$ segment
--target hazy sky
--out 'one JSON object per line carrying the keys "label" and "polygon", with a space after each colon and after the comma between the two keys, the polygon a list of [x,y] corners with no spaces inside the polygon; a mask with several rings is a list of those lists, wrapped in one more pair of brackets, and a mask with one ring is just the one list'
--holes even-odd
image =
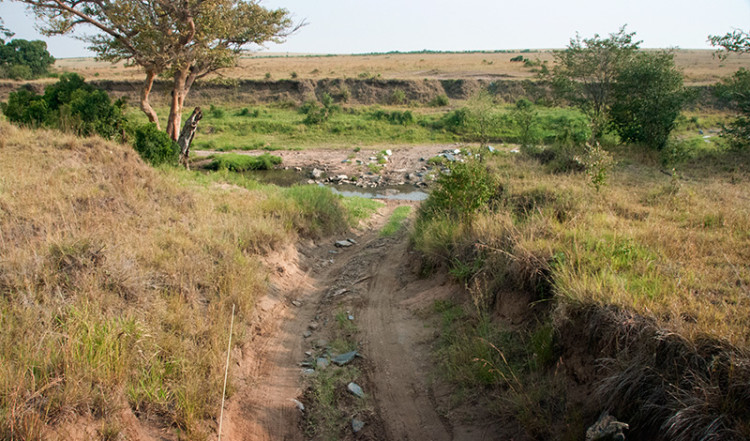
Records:
{"label": "hazy sky", "polygon": [[[297,22],[304,19],[308,24],[281,45],[269,44],[267,50],[276,52],[347,53],[428,50],[480,50],[542,48],[563,48],[578,31],[585,38],[597,33],[603,36],[616,31],[626,23],[629,31],[635,31],[645,47],[711,48],[706,41],[708,34],[723,34],[733,29],[750,29],[750,0],[569,0],[565,1],[536,0],[495,1],[485,0],[261,0],[264,6],[274,8],[283,7],[291,11]],[[9,29],[16,33],[16,38],[45,39],[52,55],[59,58],[91,55],[80,41],[65,37],[43,38],[35,31],[34,20],[26,14],[24,6],[8,0],[0,1],[0,15]]]}

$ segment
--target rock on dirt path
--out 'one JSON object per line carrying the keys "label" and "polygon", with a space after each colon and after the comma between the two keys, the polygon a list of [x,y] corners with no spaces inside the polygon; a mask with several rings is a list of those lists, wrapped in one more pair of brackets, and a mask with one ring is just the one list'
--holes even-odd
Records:
{"label": "rock on dirt path", "polygon": [[350,429],[345,439],[420,440],[486,439],[482,437],[464,438],[465,428],[458,428],[456,437],[449,421],[438,414],[429,381],[432,372],[430,346],[435,334],[414,312],[432,305],[435,299],[447,297],[453,288],[439,279],[419,280],[411,269],[413,257],[408,250],[406,233],[383,239],[377,233],[399,203],[391,202],[377,216],[371,228],[356,237],[356,245],[346,248],[334,248],[334,239],[306,249],[300,263],[287,270],[277,284],[284,285],[258,305],[261,317],[254,340],[245,347],[239,369],[239,383],[225,413],[224,439],[252,441],[279,440],[304,440],[302,413],[293,399],[302,399],[303,378],[300,363],[316,340],[327,337],[325,325],[311,330],[309,325],[317,317],[331,317],[342,307],[350,311],[357,325],[358,350],[366,358],[359,362],[363,376],[356,381],[374,401],[373,421],[367,421],[363,432],[353,434]]}

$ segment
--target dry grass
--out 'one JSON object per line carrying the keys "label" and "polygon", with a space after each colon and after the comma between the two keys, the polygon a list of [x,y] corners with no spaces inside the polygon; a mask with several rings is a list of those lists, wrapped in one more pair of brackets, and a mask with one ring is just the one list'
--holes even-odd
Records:
{"label": "dry grass", "polygon": [[[293,72],[300,79],[378,77],[388,79],[533,79],[536,74],[522,62],[510,62],[511,58],[521,55],[530,60],[552,61],[552,52],[546,51],[523,53],[518,51],[498,53],[422,53],[400,54],[315,56],[274,54],[274,56],[259,55],[240,59],[238,67],[222,71],[221,75],[228,78],[235,78],[263,80],[269,73],[272,80],[290,79]],[[712,84],[722,78],[730,75],[740,67],[749,67],[748,60],[739,56],[731,56],[723,61],[716,59],[712,50],[678,50],[676,57],[676,64],[685,71],[687,85],[703,85]],[[125,68],[123,64],[113,65],[83,58],[57,60],[55,67],[60,70],[78,72],[88,79],[133,80],[141,81],[143,76],[138,68]]]}
{"label": "dry grass", "polygon": [[[658,155],[633,147],[614,152],[618,163],[607,186],[599,192],[586,183],[585,173],[551,173],[537,161],[517,155],[501,155],[491,164],[504,183],[502,201],[495,210],[480,211],[469,221],[457,222],[442,218],[418,221],[415,242],[429,264],[443,263],[473,286],[484,286],[491,302],[527,302],[530,295],[538,319],[555,323],[558,358],[556,369],[583,363],[590,366],[590,379],[601,378],[600,395],[586,403],[592,414],[603,409],[618,410],[617,416],[632,424],[635,439],[647,439],[656,432],[667,434],[662,439],[744,439],[750,435],[748,389],[750,350],[750,195],[750,153],[708,148],[694,153],[694,159],[678,164],[675,177],[663,172]],[[606,358],[605,368],[594,374],[600,357]],[[523,293],[509,299],[508,291]]]}
{"label": "dry grass", "polygon": [[[130,409],[138,416],[152,418],[189,439],[203,439],[211,432],[219,404],[223,369],[222,352],[227,340],[227,322],[233,303],[238,307],[237,344],[243,343],[256,298],[266,290],[266,275],[257,255],[292,243],[300,230],[322,235],[312,207],[300,207],[295,196],[278,190],[219,184],[186,172],[149,169],[131,148],[97,139],[78,139],[58,132],[21,130],[0,121],[0,330],[0,439],[40,439],[57,424],[82,415],[108,421],[108,427],[115,427],[119,409]],[[344,210],[331,210],[324,222],[346,227]],[[337,201],[322,200],[329,207]]]}

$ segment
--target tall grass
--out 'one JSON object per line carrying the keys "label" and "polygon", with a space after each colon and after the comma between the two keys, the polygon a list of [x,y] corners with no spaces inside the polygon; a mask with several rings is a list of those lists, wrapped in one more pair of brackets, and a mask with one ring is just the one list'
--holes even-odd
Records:
{"label": "tall grass", "polygon": [[[592,415],[607,406],[623,410],[617,417],[634,422],[636,438],[647,436],[646,427],[668,433],[664,439],[698,439],[702,437],[749,437],[750,429],[744,421],[750,410],[750,406],[741,395],[748,393],[750,334],[750,254],[750,206],[745,199],[750,186],[749,154],[700,144],[678,161],[671,176],[662,172],[662,158],[634,146],[612,151],[619,164],[611,173],[610,185],[598,192],[588,186],[582,172],[552,173],[538,161],[522,156],[496,155],[489,164],[502,183],[502,191],[491,204],[469,216],[458,218],[445,213],[421,211],[412,241],[423,256],[425,271],[442,265],[467,286],[483,290],[487,308],[502,311],[507,302],[526,302],[539,320],[555,324],[553,353],[562,354],[557,366],[564,370],[565,363],[597,363],[598,356],[612,359],[598,399],[586,404]],[[593,310],[610,321],[591,320]],[[679,340],[666,352],[665,342]],[[666,369],[671,366],[680,366],[680,374]],[[534,341],[531,330],[526,341]]]}
{"label": "tall grass", "polygon": [[188,439],[205,439],[212,429],[211,421],[218,411],[227,320],[233,304],[237,306],[237,345],[245,342],[256,298],[266,291],[267,275],[260,261],[261,254],[292,244],[299,235],[318,235],[346,229],[348,216],[339,199],[323,188],[280,190],[226,172],[209,175],[166,168],[155,170],[145,165],[130,147],[109,143],[97,138],[80,139],[54,132],[20,130],[0,121],[0,329],[0,439],[38,439],[75,415],[90,415],[101,420],[108,437],[116,438],[121,410],[130,411]]}

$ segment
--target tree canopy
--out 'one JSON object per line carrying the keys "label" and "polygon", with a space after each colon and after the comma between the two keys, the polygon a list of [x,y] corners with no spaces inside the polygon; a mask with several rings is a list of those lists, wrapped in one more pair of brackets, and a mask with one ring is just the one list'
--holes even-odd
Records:
{"label": "tree canopy", "polygon": [[593,135],[598,137],[604,129],[609,108],[612,102],[612,90],[619,69],[632,58],[639,47],[641,41],[633,41],[634,33],[628,33],[624,26],[616,33],[610,34],[608,38],[601,38],[597,33],[591,38],[583,39],[578,35],[572,39],[566,49],[554,53],[555,65],[551,71],[543,71],[543,75],[549,79],[558,95],[581,109],[591,119]]}
{"label": "tree canopy", "polygon": [[750,52],[750,35],[748,32],[740,30],[735,30],[733,31],[721,36],[709,36],[708,39],[711,44],[720,48],[727,52],[745,53]]}
{"label": "tree canopy", "polygon": [[156,75],[166,75],[172,77],[173,83],[167,132],[172,139],[177,140],[184,101],[195,81],[219,69],[233,65],[241,49],[248,45],[280,40],[295,29],[286,9],[266,9],[256,0],[184,0],[179,2],[166,0],[16,0],[30,5],[43,24],[42,31],[48,35],[68,34],[83,25],[97,29],[97,34],[78,37],[88,43],[99,59],[115,62],[123,60],[143,68],[146,76],[141,97],[141,108],[151,121],[158,125],[158,116],[148,101],[150,92]]}
{"label": "tree canopy", "polygon": [[668,50],[657,52],[639,52],[618,70],[613,90],[613,101],[610,111],[610,123],[623,141],[638,143],[660,150],[666,145],[670,134],[675,126],[675,122],[687,97],[683,84],[683,76],[674,63],[674,54]]}
{"label": "tree canopy", "polygon": [[43,75],[48,72],[49,67],[54,63],[55,59],[48,53],[46,42],[39,40],[30,41],[22,39],[14,39],[4,44],[0,45],[0,66],[3,76],[13,77],[19,79],[27,79]]}

